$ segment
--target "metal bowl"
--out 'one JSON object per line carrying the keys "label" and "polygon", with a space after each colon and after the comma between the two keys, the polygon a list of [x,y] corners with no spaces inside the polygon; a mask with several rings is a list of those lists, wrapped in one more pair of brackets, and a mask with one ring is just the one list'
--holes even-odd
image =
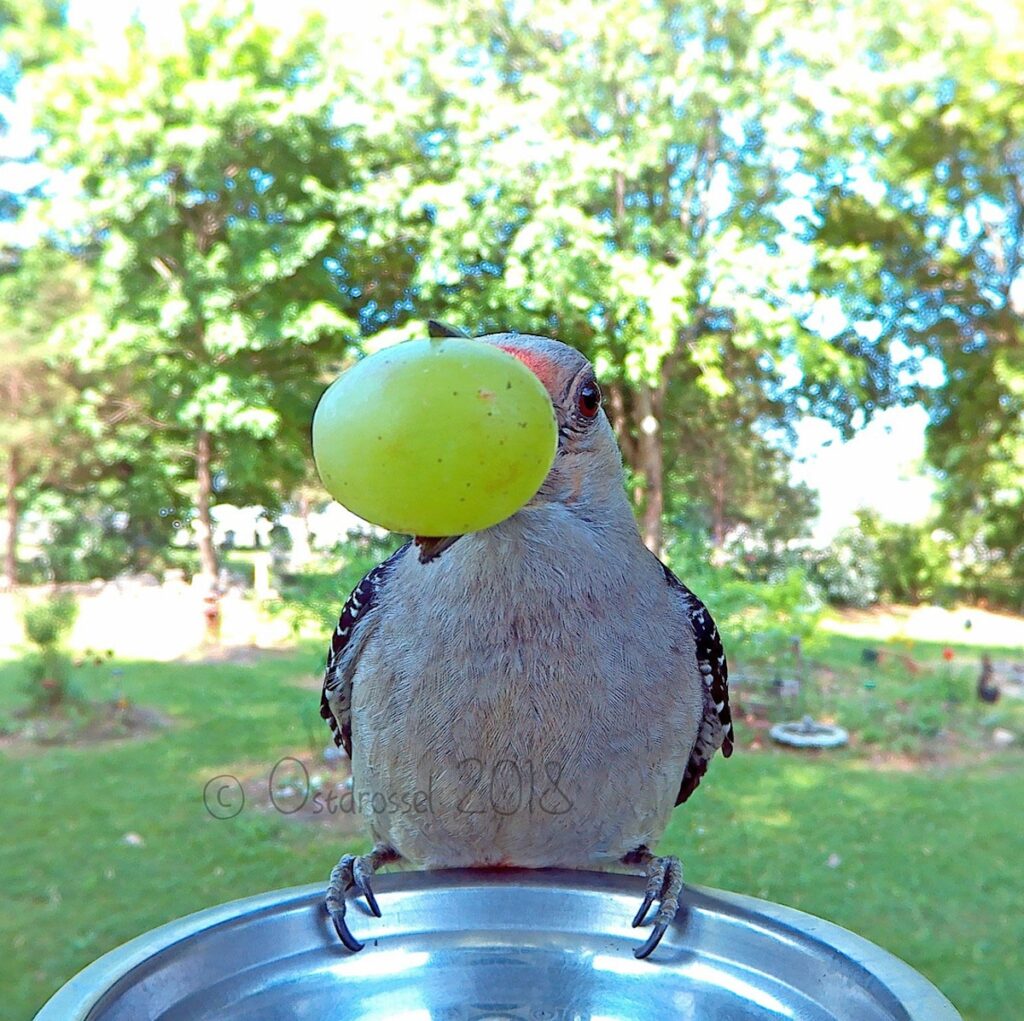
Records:
{"label": "metal bowl", "polygon": [[585,872],[515,869],[424,872],[378,876],[374,885],[384,917],[375,919],[357,902],[350,902],[350,927],[367,946],[354,956],[341,947],[323,909],[321,886],[279,891],[206,910],[156,929],[101,958],[60,989],[37,1016],[37,1021],[170,1021],[303,1019],[421,1021],[568,1021],[574,1019],[749,1021],[786,1018],[819,1021],[960,1021],[956,1010],[930,983],[897,958],[843,929],[803,913],[749,897],[687,886],[677,920],[651,958],[638,962],[631,952],[648,930],[629,927],[644,887],[639,877]]}

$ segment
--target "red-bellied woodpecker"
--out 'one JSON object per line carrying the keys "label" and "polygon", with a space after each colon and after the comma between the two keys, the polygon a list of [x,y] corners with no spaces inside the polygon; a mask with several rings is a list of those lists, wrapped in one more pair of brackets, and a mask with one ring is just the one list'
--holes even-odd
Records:
{"label": "red-bellied woodpecker", "polygon": [[641,925],[655,900],[660,903],[649,939],[634,952],[646,957],[658,943],[676,913],[683,875],[678,858],[656,856],[648,849],[662,834],[672,809],[693,793],[716,750],[733,750],[726,661],[717,628],[706,608],[643,544],[624,489],[621,459],[592,367],[579,352],[550,338],[500,333],[480,338],[520,358],[545,384],[557,413],[558,443],[554,464],[537,494],[520,511],[490,529],[455,537],[418,537],[365,576],[345,605],[328,656],[321,711],[351,759],[355,802],[368,820],[375,847],[367,856],[344,855],[331,874],[326,904],[340,939],[353,951],[361,948],[345,922],[345,893],[354,886],[379,916],[369,880],[375,868],[399,859],[424,868],[492,866],[593,868],[642,867],[647,875],[646,896],[633,924]]}

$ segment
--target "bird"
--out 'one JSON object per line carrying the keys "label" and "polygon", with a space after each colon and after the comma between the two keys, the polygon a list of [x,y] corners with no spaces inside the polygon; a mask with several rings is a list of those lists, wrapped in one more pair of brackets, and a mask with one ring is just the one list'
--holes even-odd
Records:
{"label": "bird", "polygon": [[[593,366],[578,350],[553,338],[510,332],[476,338],[520,359],[544,384],[556,412],[558,439],[553,464],[536,494],[519,511],[492,527],[458,536],[415,536],[365,576],[345,602],[328,651],[320,708],[335,740],[350,756],[354,802],[367,823],[374,845],[367,855],[344,854],[331,872],[324,904],[339,938],[351,952],[362,948],[346,921],[346,896],[353,888],[377,917],[381,916],[370,879],[384,865],[402,864],[416,868],[507,867],[642,871],[647,885],[632,926],[642,926],[657,901],[650,936],[633,951],[639,959],[651,955],[677,913],[684,875],[678,857],[653,853],[673,809],[693,795],[717,750],[729,757],[734,741],[728,689],[728,666],[719,631],[707,608],[643,542],[624,485],[622,461]],[[467,336],[457,328],[431,320],[430,336]]]}

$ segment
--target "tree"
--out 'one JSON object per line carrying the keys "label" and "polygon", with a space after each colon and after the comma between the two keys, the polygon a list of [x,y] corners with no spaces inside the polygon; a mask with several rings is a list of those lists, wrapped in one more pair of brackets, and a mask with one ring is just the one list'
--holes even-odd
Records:
{"label": "tree", "polygon": [[76,389],[66,347],[58,342],[54,331],[64,318],[80,312],[86,301],[87,268],[66,254],[44,245],[19,253],[16,261],[0,278],[0,458],[5,496],[6,543],[3,560],[3,575],[9,585],[18,584],[17,544],[22,508],[48,479],[60,474],[54,465],[64,463],[82,446],[73,439]]}
{"label": "tree", "polygon": [[786,423],[791,410],[766,387],[754,383],[761,378],[756,366],[758,352],[737,347],[726,337],[721,352],[723,377],[732,381],[729,390],[711,401],[698,385],[699,369],[691,363],[682,365],[665,401],[665,448],[666,508],[672,518],[682,515],[692,528],[694,515],[684,509],[693,508],[718,557],[731,533],[741,528],[745,545],[763,546],[769,560],[785,561],[789,541],[806,536],[817,511],[816,495],[805,486],[790,482],[791,436],[778,423]]}
{"label": "tree", "polygon": [[932,524],[895,523],[883,521],[873,511],[861,510],[858,514],[858,531],[874,543],[877,553],[878,588],[891,601],[915,604],[936,599],[951,582],[951,551],[948,544],[935,535],[936,530]]}
{"label": "tree", "polygon": [[308,470],[308,420],[327,369],[363,331],[365,298],[353,284],[388,254],[387,271],[377,274],[375,298],[384,305],[402,295],[398,267],[411,259],[359,228],[365,220],[361,191],[384,159],[378,126],[344,118],[345,107],[365,102],[356,83],[360,64],[341,69],[324,61],[323,23],[312,17],[289,35],[260,22],[247,5],[186,6],[179,40],[153,40],[138,23],[129,28],[124,61],[97,74],[99,58],[92,43],[41,73],[34,83],[40,97],[40,124],[51,140],[44,156],[56,172],[72,174],[81,187],[73,217],[54,224],[69,238],[93,238],[99,245],[97,312],[80,347],[80,368],[97,378],[97,406],[117,409],[119,431],[132,430],[145,455],[134,460],[142,472],[156,461],[175,495],[174,509],[193,505],[203,573],[213,578],[218,569],[209,509],[217,497],[274,506]]}
{"label": "tree", "polygon": [[[993,306],[984,328],[1008,337],[1017,322],[989,300],[993,280],[1008,294],[1018,258],[983,225],[1000,177],[994,170],[968,217],[957,199],[991,162],[985,115],[1003,110],[978,92],[961,111],[932,72],[942,63],[974,82],[990,42],[962,49],[911,0],[899,8],[786,0],[757,10],[738,0],[699,0],[692,4],[537,0],[525,5],[432,4],[396,6],[378,45],[342,39],[314,19],[283,35],[238,4],[193,6],[184,11],[179,39],[155,40],[133,25],[122,61],[100,72],[92,43],[32,75],[51,168],[79,187],[72,215],[58,222],[67,248],[91,242],[99,249],[96,316],[76,344],[92,427],[106,454],[90,462],[108,501],[121,494],[140,530],[149,514],[195,505],[204,570],[214,573],[209,507],[217,498],[278,504],[309,469],[306,423],[321,384],[350,356],[411,334],[431,315],[483,332],[507,328],[552,334],[577,346],[598,365],[650,547],[663,548],[663,518],[699,523],[717,546],[739,525],[778,547],[799,534],[813,508],[806,492],[785,482],[794,422],[805,413],[825,417],[847,435],[880,408],[919,397],[922,387],[906,374],[925,352],[938,352],[955,371],[935,408],[934,462],[941,464],[942,417],[972,401],[1002,401],[1013,417],[1017,364],[1012,343],[955,393],[956,361],[979,303]],[[983,485],[986,516],[1011,489],[1016,424],[1006,421],[993,441],[973,439],[971,486]],[[948,121],[948,169],[931,168],[928,137],[935,117]],[[982,533],[1013,559],[1013,519],[1001,512]],[[971,164],[952,175],[969,106]],[[948,229],[967,225],[978,242],[948,243]],[[993,398],[978,379],[1003,379]]]}
{"label": "tree", "polygon": [[809,564],[809,576],[816,585],[827,602],[836,605],[864,608],[877,602],[879,594],[879,560],[878,547],[873,537],[865,534],[860,527],[848,527],[840,530],[833,538],[828,548],[812,559]]}
{"label": "tree", "polygon": [[[66,3],[62,0],[0,0],[0,140],[8,133],[10,126],[3,101],[13,101],[22,73],[37,69],[56,57],[62,47],[65,36]],[[15,191],[0,188],[0,222],[16,218],[28,200],[40,194],[37,182],[25,190]],[[30,151],[15,155],[8,153],[4,162],[27,164],[35,157]],[[17,252],[5,251],[5,261],[16,260]],[[6,247],[5,241],[0,241],[0,247]]]}
{"label": "tree", "polygon": [[[906,377],[931,409],[926,455],[939,474],[943,524],[978,552],[987,587],[1018,605],[1024,586],[1024,277],[1024,97],[1019,73],[1024,54],[1021,24],[990,5],[904,0],[898,5],[863,5],[835,63],[846,94],[845,133],[858,155],[856,173],[843,173],[833,153],[832,173],[820,173],[826,214],[817,232],[836,258],[819,266],[820,282],[841,301],[847,319],[891,346],[898,343],[905,353]],[[942,365],[941,377],[928,386],[913,383],[913,374],[929,355]]]}
{"label": "tree", "polygon": [[[438,178],[411,191],[403,208],[409,223],[427,218],[432,237],[417,278],[421,299],[435,311],[478,330],[510,327],[553,334],[574,344],[595,361],[607,385],[607,405],[638,489],[645,541],[661,549],[667,451],[685,451],[703,423],[728,420],[729,401],[757,414],[741,420],[765,437],[782,432],[801,413],[821,414],[849,433],[857,415],[899,399],[887,350],[852,333],[838,339],[815,320],[815,293],[806,283],[813,260],[791,209],[796,179],[812,143],[824,151],[833,141],[833,123],[816,108],[811,91],[832,25],[813,19],[802,2],[772,4],[756,12],[736,0],[683,5],[606,0],[596,5],[538,0],[527,7],[450,5],[437,18],[430,53],[421,56],[415,87],[435,99],[435,124],[427,154],[437,162]],[[749,440],[741,430],[709,431],[697,441],[734,460]],[[673,390],[689,396],[679,429],[669,409]],[[797,19],[810,25],[799,36],[789,30]]]}

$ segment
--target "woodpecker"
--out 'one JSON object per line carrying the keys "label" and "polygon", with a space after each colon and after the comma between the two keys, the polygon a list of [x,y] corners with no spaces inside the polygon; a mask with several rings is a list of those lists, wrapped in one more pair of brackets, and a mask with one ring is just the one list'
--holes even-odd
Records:
{"label": "woodpecker", "polygon": [[[551,470],[535,496],[513,516],[488,529],[459,536],[416,537],[367,574],[345,603],[328,652],[320,712],[351,759],[354,797],[368,824],[374,847],[366,856],[343,855],[331,874],[325,904],[341,942],[353,952],[362,948],[346,923],[346,892],[355,887],[375,915],[381,915],[370,881],[376,868],[399,861],[418,868],[518,866],[642,870],[648,882],[632,926],[641,926],[657,900],[652,932],[633,953],[641,959],[653,952],[676,913],[683,880],[679,859],[652,853],[674,807],[690,798],[719,747],[727,758],[734,747],[725,655],[716,625],[705,606],[643,543],[624,488],[621,458],[592,366],[577,350],[549,338],[505,332],[478,338],[519,358],[544,384],[553,402],[558,428],[557,450]],[[432,321],[433,336],[465,335]]]}

